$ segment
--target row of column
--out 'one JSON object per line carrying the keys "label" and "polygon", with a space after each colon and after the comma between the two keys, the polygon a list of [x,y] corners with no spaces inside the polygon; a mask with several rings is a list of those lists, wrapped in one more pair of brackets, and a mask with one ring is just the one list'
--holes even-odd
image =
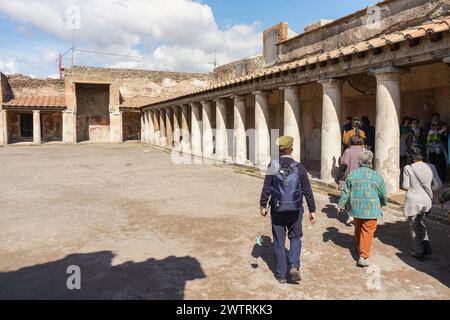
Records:
{"label": "row of column", "polygon": [[[145,142],[171,148],[175,146],[178,150],[209,159],[214,157],[214,145],[212,123],[213,100],[187,105],[144,112],[142,121],[143,129],[142,135]],[[376,150],[375,165],[385,179],[390,192],[398,192],[400,172],[399,163],[400,135],[399,130],[400,104],[400,71],[394,68],[386,68],[373,72],[377,79],[376,130]],[[321,164],[320,179],[326,182],[334,182],[342,151],[342,135],[341,124],[343,79],[328,79],[319,82],[323,85],[323,105],[321,151]],[[269,91],[254,91],[255,100],[256,165],[263,170],[271,161],[271,147]],[[294,136],[294,158],[300,162],[301,148],[301,137],[300,133],[301,117],[300,91],[298,85],[279,88],[284,90],[284,135]],[[246,107],[245,96],[234,95],[233,162],[239,165],[247,165]],[[216,110],[215,159],[221,162],[228,160],[228,147],[226,99],[215,99]],[[189,127],[189,111],[192,125]],[[182,141],[180,141],[180,129],[182,133]]]}
{"label": "row of column", "polygon": [[[213,101],[204,101],[179,107],[172,107],[145,112],[142,116],[142,131],[143,141],[170,148],[180,146],[180,151],[189,152],[196,155],[211,159],[214,155],[214,134],[212,126],[213,106],[215,101],[216,109],[216,125],[215,158],[220,161],[224,161],[228,158],[227,109],[226,98]],[[265,167],[270,163],[271,155],[271,142],[269,110],[270,112],[269,98],[271,91],[259,91],[254,93],[256,102],[255,108],[256,156],[258,166]],[[247,157],[246,116],[246,97],[238,95],[233,97],[234,101],[234,129],[233,140],[234,150],[233,154],[234,162],[243,165],[248,164]],[[296,160],[300,161],[300,99],[298,87],[294,86],[285,88],[286,101],[285,106],[285,133],[294,137],[296,142],[294,152]],[[183,144],[177,139],[181,131]],[[179,124],[178,114],[181,110],[181,125]],[[189,111],[191,118],[191,128],[188,123]]]}

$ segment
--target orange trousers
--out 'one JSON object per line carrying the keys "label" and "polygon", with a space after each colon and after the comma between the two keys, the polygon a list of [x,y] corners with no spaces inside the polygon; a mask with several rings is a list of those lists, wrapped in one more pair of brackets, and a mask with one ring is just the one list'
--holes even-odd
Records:
{"label": "orange trousers", "polygon": [[354,223],[355,221],[355,237],[356,243],[359,249],[360,257],[366,259],[370,258],[372,249],[373,238],[377,228],[378,220],[364,220],[355,218]]}

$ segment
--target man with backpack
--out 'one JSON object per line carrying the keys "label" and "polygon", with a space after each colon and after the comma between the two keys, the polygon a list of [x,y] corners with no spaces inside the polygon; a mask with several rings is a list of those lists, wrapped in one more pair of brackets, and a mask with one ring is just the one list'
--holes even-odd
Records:
{"label": "man with backpack", "polygon": [[280,152],[280,159],[272,162],[269,167],[265,180],[260,202],[261,210],[261,214],[264,218],[269,214],[269,205],[271,209],[272,228],[276,263],[276,277],[279,283],[283,284],[287,283],[288,267],[286,259],[286,252],[285,243],[287,234],[290,241],[290,247],[289,260],[290,268],[289,273],[290,281],[294,283],[301,281],[300,270],[300,259],[303,233],[302,228],[302,223],[304,211],[303,206],[303,197],[306,198],[310,214],[309,217],[311,223],[315,225],[316,219],[316,207],[313,193],[305,166],[295,161],[292,156],[293,150],[294,138],[285,136],[278,139],[277,142]]}

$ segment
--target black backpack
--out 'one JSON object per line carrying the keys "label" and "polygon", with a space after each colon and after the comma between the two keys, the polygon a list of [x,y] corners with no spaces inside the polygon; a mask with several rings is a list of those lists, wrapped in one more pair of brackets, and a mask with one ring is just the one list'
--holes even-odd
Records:
{"label": "black backpack", "polygon": [[272,210],[276,213],[284,213],[301,212],[301,182],[298,167],[299,163],[295,161],[288,166],[282,168],[279,160],[271,162],[270,170],[273,175],[272,198]]}

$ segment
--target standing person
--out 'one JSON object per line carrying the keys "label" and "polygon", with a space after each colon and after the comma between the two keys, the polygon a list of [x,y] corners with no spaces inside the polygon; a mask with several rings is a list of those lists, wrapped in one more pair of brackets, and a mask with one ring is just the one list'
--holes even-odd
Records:
{"label": "standing person", "polygon": [[427,142],[427,154],[429,162],[434,165],[442,182],[445,182],[447,166],[447,161],[448,155],[443,145],[442,140],[440,129],[440,124],[436,121],[432,126],[432,130],[429,132]]}
{"label": "standing person", "polygon": [[348,117],[347,119],[347,123],[343,126],[343,134],[347,133],[347,132],[352,130],[353,128],[353,119],[352,117]]}
{"label": "standing person", "polygon": [[433,202],[433,191],[440,189],[442,187],[442,183],[433,165],[424,162],[425,156],[425,147],[416,145],[412,147],[410,152],[414,163],[410,166],[406,166],[404,170],[404,178],[402,188],[407,192],[404,210],[404,214],[408,219],[413,245],[413,256],[418,259],[423,261],[426,255],[431,255],[431,247],[426,226],[424,223],[425,218],[431,210]]}
{"label": "standing person", "polygon": [[400,127],[400,134],[402,135],[408,133],[408,132],[410,128],[411,122],[411,118],[407,117],[405,117],[402,122],[401,126]]}
{"label": "standing person", "polygon": [[[345,186],[347,177],[351,174],[350,173],[359,168],[359,157],[364,150],[364,141],[360,136],[355,136],[350,139],[350,148],[346,149],[341,159],[341,166],[345,171],[339,185],[340,190],[343,190]],[[350,215],[345,225],[349,226],[354,222],[354,218]]]}
{"label": "standing person", "polygon": [[407,165],[408,151],[411,145],[412,131],[410,127],[411,123],[411,119],[409,117],[405,117],[400,128],[400,165],[401,171]]}
{"label": "standing person", "polygon": [[362,129],[365,133],[367,137],[366,142],[367,147],[373,152],[375,152],[375,139],[376,131],[375,127],[372,126],[370,120],[367,116],[363,116],[365,117],[362,117]]}
{"label": "standing person", "polygon": [[360,168],[356,169],[348,176],[338,207],[338,213],[342,215],[348,203],[349,207],[349,214],[355,218],[355,238],[360,257],[357,263],[358,267],[369,267],[368,259],[370,258],[371,254],[373,238],[377,228],[378,221],[382,216],[382,207],[387,205],[387,193],[384,180],[378,172],[372,169],[373,158],[374,154],[367,150],[362,152],[359,158]]}
{"label": "standing person", "polygon": [[273,161],[270,165],[265,179],[260,202],[260,214],[265,218],[268,213],[268,207],[271,206],[271,215],[276,263],[276,278],[278,282],[283,284],[287,282],[288,265],[287,265],[285,248],[286,232],[290,241],[290,248],[289,259],[290,269],[289,273],[291,282],[296,282],[301,281],[300,270],[300,259],[303,233],[302,228],[302,223],[304,211],[303,206],[303,197],[305,197],[308,205],[309,213],[309,220],[314,225],[316,221],[316,207],[313,193],[305,166],[295,161],[292,156],[293,150],[294,138],[285,136],[278,139],[277,142],[281,156],[279,160]]}
{"label": "standing person", "polygon": [[366,137],[365,133],[361,128],[362,125],[360,120],[356,118],[353,121],[353,126],[352,130],[349,131],[344,134],[343,139],[343,144],[347,147],[348,147],[350,143],[350,139],[354,136],[359,136],[363,138],[364,139],[366,139]]}
{"label": "standing person", "polygon": [[449,134],[448,125],[445,123],[444,123],[441,130],[441,138],[444,149],[445,150],[447,151],[447,165],[450,166],[450,143],[449,145],[450,138]]}
{"label": "standing person", "polygon": [[418,119],[413,119],[411,122],[412,140],[410,145],[425,144],[423,140],[423,134],[422,130],[419,125],[420,125],[420,123]]}

